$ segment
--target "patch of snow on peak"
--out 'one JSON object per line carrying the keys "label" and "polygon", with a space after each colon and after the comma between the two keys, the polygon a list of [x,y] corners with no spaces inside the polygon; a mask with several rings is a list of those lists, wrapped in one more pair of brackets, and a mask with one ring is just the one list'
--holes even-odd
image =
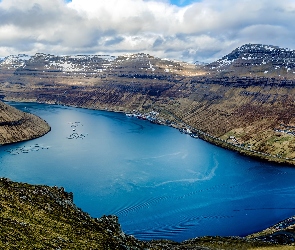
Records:
{"label": "patch of snow on peak", "polygon": [[20,55],[11,55],[6,57],[1,61],[1,65],[8,65],[14,68],[20,67],[25,65],[25,62],[29,60],[31,57],[27,55],[23,54],[18,54]]}
{"label": "patch of snow on peak", "polygon": [[221,59],[217,61],[219,64],[220,65],[216,67],[218,68],[229,65],[235,60],[230,60],[227,58],[223,58],[225,59]]}
{"label": "patch of snow on peak", "polygon": [[76,66],[71,63],[65,62],[61,63],[63,62],[58,63],[60,62],[56,63],[54,62],[50,64],[52,65],[50,66],[55,66],[63,71],[70,71],[70,72],[74,71],[78,71],[78,68],[74,67]]}
{"label": "patch of snow on peak", "polygon": [[155,69],[149,60],[149,69],[152,69],[150,70],[155,71]]}

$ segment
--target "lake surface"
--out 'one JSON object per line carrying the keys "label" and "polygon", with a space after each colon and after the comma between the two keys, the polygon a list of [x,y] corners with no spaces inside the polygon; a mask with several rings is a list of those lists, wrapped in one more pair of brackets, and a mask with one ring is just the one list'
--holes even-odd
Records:
{"label": "lake surface", "polygon": [[43,137],[30,141],[0,147],[0,175],[19,182],[63,186],[69,192],[73,192],[75,204],[94,217],[113,214],[118,216],[124,232],[144,240],[164,238],[180,241],[198,236],[211,235],[219,235],[223,236],[234,235],[243,236],[257,231],[295,214],[295,168],[260,162],[180,133],[175,129],[154,124],[134,118],[128,118],[124,114],[34,103],[8,103],[20,109],[39,115],[51,125],[52,131]]}

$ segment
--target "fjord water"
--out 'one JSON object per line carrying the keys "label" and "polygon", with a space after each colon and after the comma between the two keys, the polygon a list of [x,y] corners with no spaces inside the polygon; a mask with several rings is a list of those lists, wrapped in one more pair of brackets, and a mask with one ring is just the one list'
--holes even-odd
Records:
{"label": "fjord water", "polygon": [[51,125],[52,131],[43,137],[30,141],[0,147],[0,175],[16,181],[29,183],[62,186],[69,192],[74,192],[74,203],[95,218],[111,214],[117,215],[125,233],[131,234],[140,239],[166,238],[179,241],[198,236],[211,235],[236,235],[243,236],[257,231],[295,214],[295,168],[260,162],[180,133],[175,129],[154,124],[134,118],[128,118],[124,114],[34,103],[9,103],[19,109],[39,115]]}

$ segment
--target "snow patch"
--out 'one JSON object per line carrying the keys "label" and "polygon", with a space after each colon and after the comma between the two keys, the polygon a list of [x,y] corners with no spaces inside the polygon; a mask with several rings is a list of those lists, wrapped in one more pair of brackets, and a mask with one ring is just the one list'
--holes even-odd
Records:
{"label": "snow patch", "polygon": [[20,54],[16,55],[11,55],[6,57],[1,60],[0,59],[0,64],[3,65],[10,66],[9,68],[10,70],[10,67],[15,68],[24,66],[26,61],[30,60],[31,58],[31,56],[23,54]]}
{"label": "snow patch", "polygon": [[150,70],[155,71],[155,69],[149,60],[149,69],[152,69]]}

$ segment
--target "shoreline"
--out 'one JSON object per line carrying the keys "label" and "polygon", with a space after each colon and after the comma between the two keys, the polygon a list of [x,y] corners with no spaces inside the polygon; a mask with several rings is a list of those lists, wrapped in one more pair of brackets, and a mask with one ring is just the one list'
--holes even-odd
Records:
{"label": "shoreline", "polygon": [[[163,118],[161,120],[154,122],[157,124],[171,127],[177,129],[182,133],[188,134],[193,138],[198,139],[202,139],[202,140],[222,148],[233,151],[245,156],[263,161],[271,163],[274,163],[279,165],[284,164],[291,166],[295,166],[295,157],[294,159],[279,157],[275,155],[265,153],[251,149],[241,145],[236,145],[233,143],[231,143],[207,133],[206,133],[187,124],[169,112],[171,116],[173,116],[175,120],[177,120],[184,125],[181,125],[176,123],[175,126],[168,125],[162,122]],[[124,113],[127,115],[130,113]]]}
{"label": "shoreline", "polygon": [[[51,127],[47,121],[40,117],[34,114],[25,111],[17,110],[22,112],[23,114],[21,119],[17,121],[10,122],[6,122],[3,124],[1,124],[6,132],[8,135],[12,132],[10,130],[26,131],[29,128],[29,132],[27,131],[27,135],[21,137],[16,135],[8,139],[4,139],[0,145],[1,146],[9,145],[22,142],[28,141],[42,137],[47,134],[51,131]],[[10,106],[6,101],[2,102]]]}
{"label": "shoreline", "polygon": [[[216,143],[214,143],[214,139],[215,140],[222,142],[221,139],[211,136],[199,130],[198,131],[199,133],[198,138],[199,138],[205,141],[213,144],[216,145]],[[57,104],[52,104],[54,105],[66,107],[75,108],[87,109],[94,110],[104,111],[117,113],[121,113],[126,115],[126,117],[128,113],[123,111],[106,110],[96,109],[87,108],[74,106]],[[260,230],[259,232],[255,232],[250,235],[245,236],[245,237],[249,237],[252,235],[260,233]],[[48,103],[32,102],[27,102],[27,103],[46,104]],[[178,124],[177,123],[178,127],[172,127],[180,130],[181,126],[180,124]],[[225,148],[225,145],[223,148],[235,151],[238,151],[230,148]],[[10,102],[14,102],[16,103],[20,101],[5,101],[9,103]],[[283,221],[287,220],[293,217],[290,217],[284,220]],[[160,125],[164,125],[166,124],[162,124]],[[229,144],[230,147],[230,143],[226,143]],[[255,156],[251,156],[254,157],[255,159]],[[194,128],[190,127],[191,128],[193,129]],[[47,131],[50,132],[50,131],[51,130]],[[239,152],[240,153],[242,154],[243,153]],[[42,117],[41,119],[43,120]],[[280,223],[279,221],[278,224]],[[25,103],[24,101],[23,103]],[[50,105],[52,105],[51,103]],[[17,143],[16,141],[15,143]],[[218,144],[217,146],[219,146]],[[268,227],[270,228],[272,227]],[[268,228],[267,229],[264,230],[267,230]]]}
{"label": "shoreline", "polygon": [[[236,152],[244,156],[256,159],[262,161],[276,164],[281,165],[285,164],[292,167],[295,166],[295,157],[294,159],[279,157],[275,155],[268,154],[258,151],[247,148],[240,145],[236,145],[228,142],[212,135],[204,132],[187,124],[180,119],[174,116],[174,114],[167,110],[155,111],[147,111],[143,114],[137,110],[130,111],[126,110],[117,110],[108,108],[102,109],[93,107],[89,107],[70,105],[63,104],[59,103],[43,102],[39,102],[35,100],[30,101],[26,101],[14,100],[12,99],[8,100],[4,98],[2,101],[6,103],[12,102],[33,103],[43,104],[64,106],[69,107],[86,109],[104,111],[108,112],[121,113],[126,115],[131,114],[131,115],[135,114],[135,117],[144,120],[148,121],[155,124],[167,126],[174,128],[180,131],[183,130],[188,130],[192,132],[185,133],[191,135],[191,137],[201,139],[207,142],[222,148]],[[149,112],[154,112],[158,113],[159,117],[152,121],[148,119],[139,117],[137,116],[144,116]],[[175,122],[167,124],[165,118],[161,117],[161,113],[169,113],[170,116],[174,118]],[[51,131],[51,127],[50,129],[46,134]],[[16,141],[11,143],[17,143]]]}
{"label": "shoreline", "polygon": [[11,142],[2,144],[0,144],[0,147],[3,146],[13,145],[18,143],[25,142],[40,138],[44,136],[50,132],[51,130],[51,126],[48,131],[42,135],[41,136],[37,136],[32,138],[18,141]]}
{"label": "shoreline", "polygon": [[[230,236],[226,237],[214,236],[206,236],[193,238],[179,242],[164,239],[154,240],[139,240],[132,236],[125,234],[120,225],[117,216],[111,215],[94,218],[76,206],[73,200],[74,194],[66,191],[63,187],[40,185],[33,185],[21,182],[15,182],[6,178],[0,178],[1,194],[1,200],[3,221],[1,222],[2,230],[2,235],[5,240],[0,240],[0,247],[7,250],[7,244],[17,249],[23,248],[30,249],[34,246],[37,249],[43,248],[58,249],[90,249],[172,249],[170,250],[188,249],[254,249],[270,247],[278,249],[285,249],[287,246],[294,247],[293,240],[295,236],[291,233],[284,231],[286,226],[293,225],[293,218],[288,219],[280,222],[279,226],[276,225],[272,226],[276,229],[280,227],[283,231],[272,231],[271,234],[265,234],[263,230],[259,235],[250,235],[246,237],[240,237]],[[280,236],[290,236],[287,239],[281,240]]]}

